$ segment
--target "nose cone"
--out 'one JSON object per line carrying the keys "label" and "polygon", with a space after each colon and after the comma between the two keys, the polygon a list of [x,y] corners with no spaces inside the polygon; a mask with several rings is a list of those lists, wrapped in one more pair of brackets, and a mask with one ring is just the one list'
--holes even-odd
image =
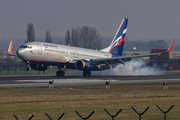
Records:
{"label": "nose cone", "polygon": [[23,59],[23,57],[24,51],[22,49],[18,49],[16,52],[16,54],[17,54],[19,58]]}

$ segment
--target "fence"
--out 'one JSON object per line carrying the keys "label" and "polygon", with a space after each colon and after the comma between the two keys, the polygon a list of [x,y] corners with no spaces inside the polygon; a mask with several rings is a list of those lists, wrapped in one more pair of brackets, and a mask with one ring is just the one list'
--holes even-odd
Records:
{"label": "fence", "polygon": [[[166,115],[174,106],[173,104],[167,111],[163,111],[157,104],[156,106],[164,115],[164,120],[166,120]],[[139,120],[141,120],[141,116],[150,108],[149,106],[141,113],[137,112],[135,108],[132,106],[131,107],[139,116]],[[117,115],[123,110],[121,109],[114,115],[112,115],[108,112],[109,111],[104,108],[105,112],[113,119],[111,120],[114,120]],[[84,120],[86,120],[90,118],[95,112],[96,111],[92,111],[89,115],[88,117],[83,117],[76,111],[75,111],[80,118]],[[57,120],[60,120],[65,114],[64,112]],[[51,120],[52,120],[52,119],[46,112],[45,115]],[[34,116],[33,114],[28,120],[31,120]],[[14,114],[14,118],[16,118],[18,120],[20,119],[15,115]]]}

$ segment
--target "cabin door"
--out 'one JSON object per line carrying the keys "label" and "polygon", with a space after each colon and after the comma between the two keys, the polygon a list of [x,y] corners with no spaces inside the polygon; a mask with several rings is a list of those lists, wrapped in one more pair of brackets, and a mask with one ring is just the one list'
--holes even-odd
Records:
{"label": "cabin door", "polygon": [[42,55],[42,48],[40,44],[38,42],[37,44],[38,50],[38,54],[41,55]]}

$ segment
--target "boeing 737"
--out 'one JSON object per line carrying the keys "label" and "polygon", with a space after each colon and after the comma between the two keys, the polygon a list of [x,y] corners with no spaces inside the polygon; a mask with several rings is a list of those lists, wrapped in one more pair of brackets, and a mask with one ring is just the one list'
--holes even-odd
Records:
{"label": "boeing 737", "polygon": [[106,48],[99,51],[98,50],[94,50],[76,47],[63,45],[49,43],[43,42],[29,42],[22,45],[19,48],[16,52],[16,54],[12,54],[12,40],[10,43],[8,51],[9,55],[19,57],[22,61],[26,63],[28,67],[26,68],[41,71],[45,71],[48,67],[49,66],[56,66],[60,69],[56,72],[56,77],[64,77],[65,73],[61,68],[74,69],[82,71],[83,71],[83,76],[86,77],[86,76],[90,77],[91,75],[91,71],[100,71],[109,69],[114,68],[119,64],[123,64],[126,65],[126,62],[131,61],[133,57],[134,58],[143,57],[148,57],[157,55],[166,54],[170,52],[173,44],[175,40],[173,40],[168,49],[169,50],[159,53],[149,54],[133,56],[122,56],[124,43],[127,30],[128,19],[124,18],[121,23],[109,47]]}

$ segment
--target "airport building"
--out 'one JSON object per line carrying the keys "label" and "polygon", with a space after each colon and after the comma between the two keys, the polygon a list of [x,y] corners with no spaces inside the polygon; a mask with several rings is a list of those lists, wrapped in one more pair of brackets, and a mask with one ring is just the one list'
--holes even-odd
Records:
{"label": "airport building", "polygon": [[[164,54],[157,56],[152,56],[150,57],[150,61],[149,66],[153,67],[157,67],[162,69],[163,70],[169,70],[170,62],[169,53],[165,54]],[[150,52],[151,54],[154,53],[164,52],[168,50],[166,49],[151,49]]]}
{"label": "airport building", "polygon": [[[148,66],[161,68],[163,70],[168,70],[166,71],[173,70],[180,70],[180,53],[172,52],[172,53],[168,54],[170,53],[166,54],[163,54],[159,56],[151,56],[150,59],[150,64],[149,62]],[[152,49],[151,48],[150,53],[157,53],[166,51],[168,49]],[[171,56],[169,55],[171,54]]]}
{"label": "airport building", "polygon": [[171,59],[170,62],[169,66],[169,70],[180,70],[180,59]]}

